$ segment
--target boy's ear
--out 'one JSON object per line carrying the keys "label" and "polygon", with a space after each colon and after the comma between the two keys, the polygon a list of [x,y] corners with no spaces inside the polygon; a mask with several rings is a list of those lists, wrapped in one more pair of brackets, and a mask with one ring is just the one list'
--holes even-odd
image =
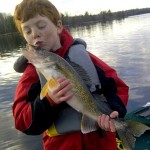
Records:
{"label": "boy's ear", "polygon": [[62,21],[60,20],[58,20],[57,24],[57,28],[59,35],[61,33],[63,28]]}

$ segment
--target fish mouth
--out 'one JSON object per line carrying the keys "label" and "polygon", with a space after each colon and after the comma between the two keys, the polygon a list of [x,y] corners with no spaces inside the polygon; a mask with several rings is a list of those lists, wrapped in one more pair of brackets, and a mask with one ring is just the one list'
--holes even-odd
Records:
{"label": "fish mouth", "polygon": [[40,46],[38,46],[29,44],[29,46],[35,50],[45,50]]}

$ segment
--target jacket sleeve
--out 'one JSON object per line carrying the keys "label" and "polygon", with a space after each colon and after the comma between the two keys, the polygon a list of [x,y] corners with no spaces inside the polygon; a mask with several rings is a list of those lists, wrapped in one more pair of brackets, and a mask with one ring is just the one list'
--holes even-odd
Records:
{"label": "jacket sleeve", "polygon": [[101,92],[106,98],[112,110],[117,110],[119,113],[119,117],[124,117],[127,111],[126,110],[125,106],[127,105],[128,99],[128,92],[129,88],[128,87],[118,76],[115,70],[109,66],[101,60],[95,56],[93,54],[89,53],[94,64],[95,64],[97,71],[98,72],[101,83]]}
{"label": "jacket sleeve", "polygon": [[41,101],[39,97],[39,94],[41,90],[39,79],[34,67],[30,64],[29,64],[23,74],[17,86],[15,96],[14,103],[12,108],[13,110],[13,114],[15,122],[15,128],[27,134],[33,135],[37,135],[43,133],[51,124],[53,120],[53,118],[57,110],[56,111],[57,108],[50,105],[50,104],[45,97],[42,101]]}

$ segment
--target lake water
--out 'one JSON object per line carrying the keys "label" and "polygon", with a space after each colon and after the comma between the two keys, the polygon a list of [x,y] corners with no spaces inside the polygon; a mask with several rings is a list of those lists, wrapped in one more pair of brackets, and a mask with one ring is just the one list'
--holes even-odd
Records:
{"label": "lake water", "polygon": [[[105,24],[98,23],[93,25],[75,28],[70,28],[70,31],[75,38],[79,37],[83,39],[87,42],[87,49],[94,54],[100,58],[112,67],[117,70],[119,77],[124,80],[126,84],[130,87],[129,94],[129,101],[127,106],[128,112],[136,109],[150,101],[150,60],[149,62],[150,54],[150,19],[150,14],[141,15],[133,16],[127,18],[123,20],[110,22]],[[21,74],[17,73],[13,70],[13,64],[14,62],[20,54],[19,47],[21,47],[23,43],[18,42],[20,38],[8,36],[10,37],[0,37],[0,51],[3,51],[0,54],[0,150],[38,150],[42,149],[41,136],[27,136],[18,131],[14,127],[14,123],[13,121],[11,108],[12,106],[15,89],[19,78],[20,78]]]}

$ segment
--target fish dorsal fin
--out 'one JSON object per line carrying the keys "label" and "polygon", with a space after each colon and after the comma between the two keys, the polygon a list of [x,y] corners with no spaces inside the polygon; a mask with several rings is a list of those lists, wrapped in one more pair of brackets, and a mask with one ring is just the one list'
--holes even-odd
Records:
{"label": "fish dorsal fin", "polygon": [[59,83],[56,78],[52,77],[49,81],[47,81],[45,85],[43,87],[40,94],[40,99],[42,100],[46,95],[48,91],[48,87],[49,89],[50,90],[52,91],[53,90],[58,86],[59,86]]}
{"label": "fish dorsal fin", "polygon": [[103,95],[97,94],[93,94],[94,100],[94,102],[100,112],[104,112],[102,113],[109,115],[112,111],[112,109],[110,108],[108,103],[106,99]]}
{"label": "fish dorsal fin", "polygon": [[81,125],[81,129],[82,133],[86,134],[87,133],[94,131],[96,131],[99,127],[97,121],[94,120],[85,115],[83,115],[82,118]]}
{"label": "fish dorsal fin", "polygon": [[92,84],[91,78],[90,77],[84,68],[78,64],[73,62],[68,59],[67,60],[67,61],[74,69],[82,79],[87,86],[90,87]]}

